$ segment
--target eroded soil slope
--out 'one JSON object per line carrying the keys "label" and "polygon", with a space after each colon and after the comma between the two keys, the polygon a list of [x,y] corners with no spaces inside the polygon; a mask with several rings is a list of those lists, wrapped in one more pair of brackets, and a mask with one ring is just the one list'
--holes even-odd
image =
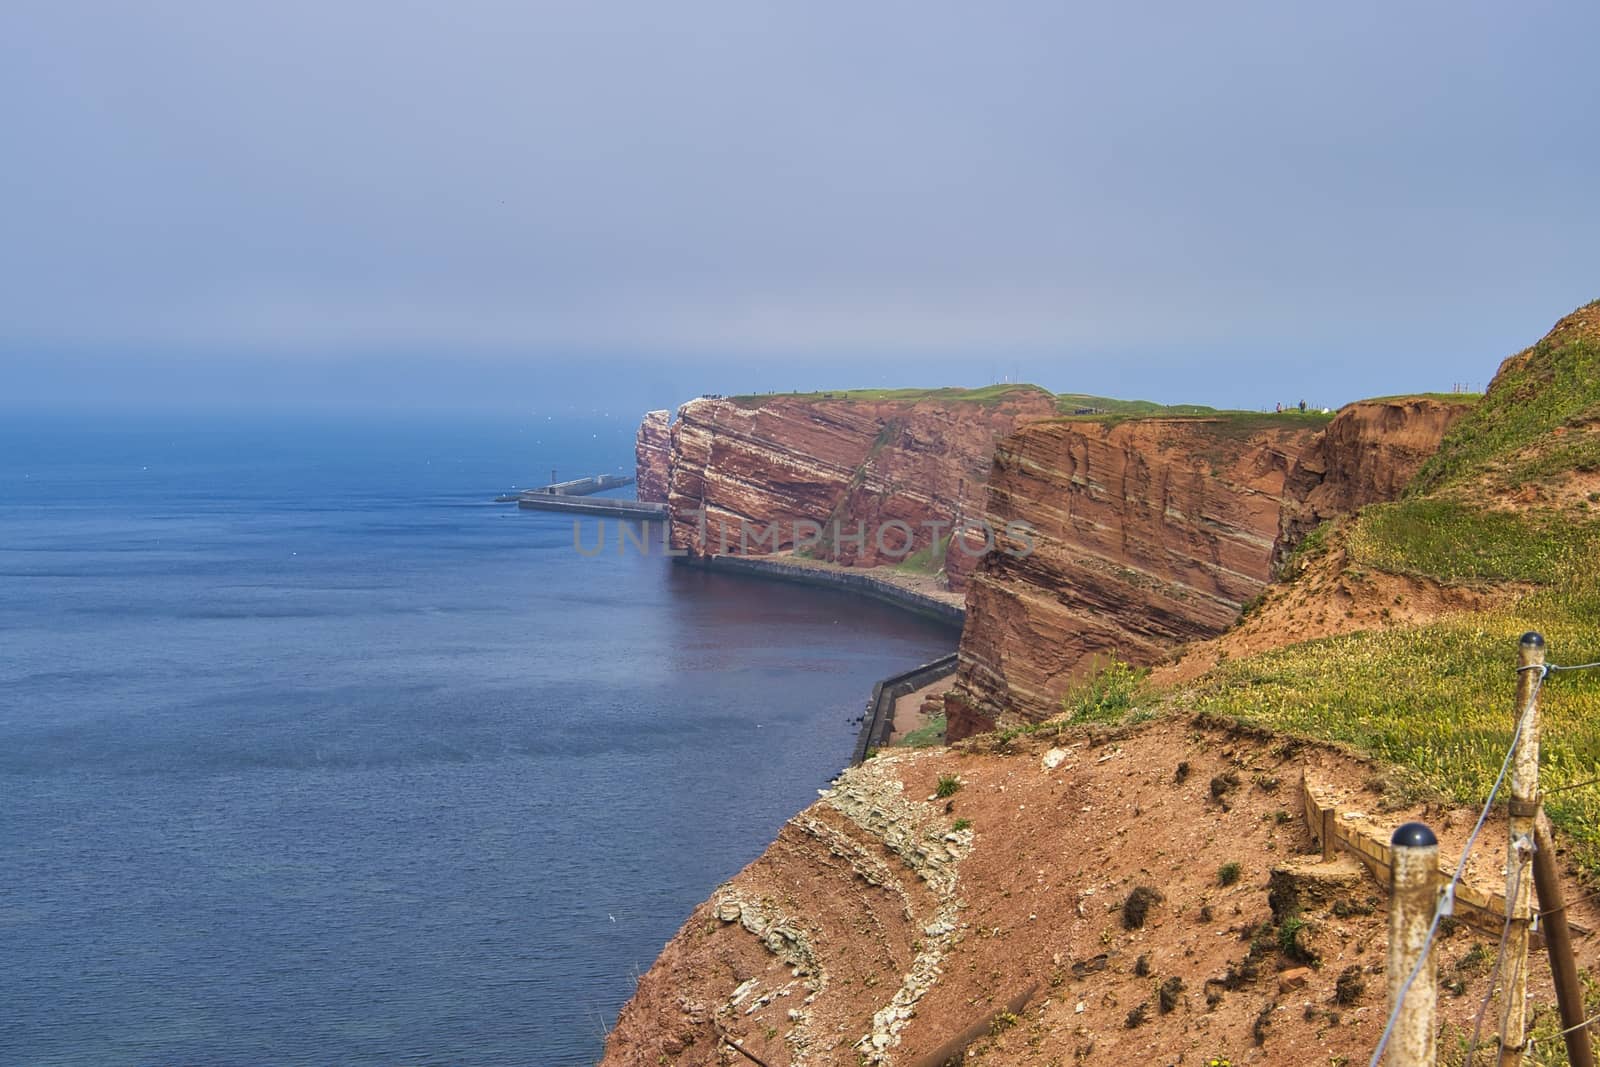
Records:
{"label": "eroded soil slope", "polygon": [[[952,750],[895,753],[869,761],[787,825],[769,850],[697,909],[641,982],[607,1043],[607,1067],[640,1065],[934,1063],[966,1046],[966,1064],[1199,1063],[1220,1055],[1237,1064],[1363,1062],[1375,1045],[1384,1017],[1385,891],[1350,861],[1323,866],[1300,817],[1298,780],[1306,771],[1364,808],[1381,832],[1415,816],[1438,828],[1447,856],[1460,847],[1476,812],[1413,804],[1384,811],[1369,766],[1336,752],[1191,719],[1165,719],[1097,739],[1071,730]],[[1441,1015],[1452,1035],[1469,1026],[1486,978],[1485,940],[1463,927],[1443,942]],[[1321,868],[1294,911],[1268,904],[1275,868]],[[1498,862],[1489,849],[1470,878],[1494,883]],[[1536,1001],[1550,1001],[1541,957],[1535,969]],[[1592,908],[1587,904],[1574,918],[1593,929]],[[1584,939],[1581,958],[1592,963],[1595,946]]]}

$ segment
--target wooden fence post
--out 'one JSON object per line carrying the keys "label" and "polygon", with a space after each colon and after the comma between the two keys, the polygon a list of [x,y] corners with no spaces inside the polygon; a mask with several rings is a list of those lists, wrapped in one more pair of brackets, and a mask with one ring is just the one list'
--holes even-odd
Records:
{"label": "wooden fence post", "polygon": [[1540,921],[1551,966],[1570,1067],[1595,1067],[1588,1027],[1583,1025],[1586,1013],[1582,986],[1577,973],[1565,903],[1556,866],[1553,835],[1547,818],[1542,809],[1536,818],[1535,829],[1536,849],[1533,866],[1540,910]]}
{"label": "wooden fence post", "polygon": [[1539,730],[1536,698],[1545,663],[1545,641],[1540,633],[1529,631],[1520,638],[1515,711],[1519,725],[1511,770],[1508,830],[1507,893],[1510,927],[1506,946],[1507,980],[1504,986],[1499,1067],[1520,1067],[1526,1044],[1526,1003],[1527,963],[1532,894],[1535,818],[1538,812]]}
{"label": "wooden fence post", "polygon": [[[1391,1014],[1413,969],[1419,971],[1397,1012],[1388,1049],[1389,1067],[1435,1067],[1436,962],[1429,935],[1437,902],[1438,842],[1430,828],[1419,822],[1409,822],[1396,829],[1392,836],[1391,892],[1387,976]],[[1426,956],[1420,970],[1417,963]]]}

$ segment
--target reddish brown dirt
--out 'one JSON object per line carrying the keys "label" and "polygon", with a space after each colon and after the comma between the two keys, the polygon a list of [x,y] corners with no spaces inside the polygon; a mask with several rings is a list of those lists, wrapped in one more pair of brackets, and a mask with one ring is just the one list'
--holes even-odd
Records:
{"label": "reddish brown dirt", "polygon": [[1330,549],[1310,561],[1294,580],[1270,585],[1259,604],[1233,628],[1217,638],[1184,646],[1175,661],[1154,668],[1151,684],[1166,687],[1194,680],[1222,661],[1332,635],[1424,624],[1453,614],[1484,611],[1513,601],[1528,592],[1529,587],[1520,584],[1448,585],[1423,577],[1395,574],[1352,567],[1340,535],[1337,529],[1329,535]]}
{"label": "reddish brown dirt", "polygon": [[[1018,993],[1037,990],[1018,1018],[967,1050],[970,1064],[1200,1064],[1221,1055],[1238,1064],[1364,1062],[1376,1043],[1385,1013],[1386,893],[1365,874],[1331,897],[1304,907],[1301,943],[1321,958],[1306,974],[1281,950],[1266,891],[1275,866],[1313,861],[1296,788],[1303,769],[1362,804],[1382,832],[1414,816],[1436,827],[1447,857],[1454,857],[1476,813],[1423,804],[1383,812],[1369,765],[1327,748],[1294,744],[1200,720],[1168,719],[1099,739],[1074,731],[977,746],[882,756],[845,776],[839,790],[788,823],[771,849],[698,908],[642,981],[606,1045],[606,1066],[750,1064],[724,1040],[725,1034],[771,1067],[872,1063],[916,1065],[959,1033],[991,1019]],[[1462,927],[1441,943],[1440,979],[1461,993],[1441,992],[1441,1021],[1455,1033],[1469,1028],[1487,975],[1462,959],[1488,940]],[[1471,878],[1494,883],[1504,824],[1491,824]],[[1123,923],[1125,901],[1141,885],[1160,893],[1141,928]],[[1365,984],[1362,993],[1339,1004],[1335,985],[1348,972]],[[1535,1002],[1552,999],[1542,957],[1535,956]],[[1584,902],[1573,918],[1590,929],[1600,928],[1592,903]],[[942,776],[958,776],[961,788],[945,800],[935,797]],[[1181,986],[1162,1012],[1158,989],[1172,978]],[[1594,938],[1579,942],[1581,963],[1596,962]],[[1239,863],[1237,884],[1220,885],[1219,870]]]}

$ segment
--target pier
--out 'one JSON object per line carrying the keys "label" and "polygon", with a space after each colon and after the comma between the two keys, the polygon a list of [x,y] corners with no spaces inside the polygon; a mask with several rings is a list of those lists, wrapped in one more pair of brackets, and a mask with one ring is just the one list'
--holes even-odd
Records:
{"label": "pier", "polygon": [[590,495],[611,489],[633,484],[635,480],[632,476],[602,474],[588,477],[552,483],[542,487],[523,491],[522,496],[531,494],[574,497]]}
{"label": "pier", "polygon": [[616,498],[582,499],[598,493],[635,483],[635,477],[601,474],[565,481],[553,481],[546,485],[496,497],[496,503],[517,503],[520,509],[558,511],[596,516],[632,519],[664,519],[667,515],[666,505]]}
{"label": "pier", "polygon": [[549,495],[536,491],[527,491],[516,497],[519,508],[531,510],[557,511],[598,516],[634,519],[666,519],[667,509],[665,504],[619,499],[584,499],[558,495]]}
{"label": "pier", "polygon": [[581,497],[632,484],[636,481],[630,476],[600,474],[566,481],[553,481],[546,485],[496,497],[496,502],[506,503],[517,502],[531,495],[558,497]]}

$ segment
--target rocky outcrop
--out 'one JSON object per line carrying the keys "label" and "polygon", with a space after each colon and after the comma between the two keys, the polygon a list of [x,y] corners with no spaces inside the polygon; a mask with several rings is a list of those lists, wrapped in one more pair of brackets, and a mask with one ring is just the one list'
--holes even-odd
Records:
{"label": "rocky outcrop", "polygon": [[909,395],[814,394],[740,398],[704,398],[682,405],[673,428],[669,500],[673,545],[694,555],[731,554],[755,555],[789,551],[854,567],[904,564],[930,571],[942,570],[951,588],[960,589],[986,547],[982,525],[987,478],[996,443],[1020,426],[1055,415],[1055,398],[1043,389],[1023,386],[972,393],[948,389]]}
{"label": "rocky outcrop", "polygon": [[1026,427],[1002,444],[996,454],[989,492],[989,522],[998,529],[1019,520],[1032,527],[1032,552],[998,551],[986,557],[970,583],[957,683],[948,703],[952,740],[1010,721],[1042,719],[1058,711],[1064,695],[1098,659],[1114,656],[1136,664],[1153,664],[1180,643],[1222,632],[1269,582],[1287,474],[1320,425],[1301,416],[1224,415],[1213,418],[1156,418],[1122,421],[1056,420]]}
{"label": "rocky outcrop", "polygon": [[1284,489],[1285,502],[1273,562],[1280,562],[1314,528],[1327,520],[1351,513],[1368,504],[1396,499],[1426,461],[1437,452],[1447,430],[1472,408],[1467,401],[1412,397],[1357,402],[1343,407],[1327,428],[1308,443],[1289,473]]}
{"label": "rocky outcrop", "polygon": [[646,413],[636,434],[636,492],[638,501],[663,504],[667,501],[670,478],[671,443],[670,412],[666,410],[654,410]]}

